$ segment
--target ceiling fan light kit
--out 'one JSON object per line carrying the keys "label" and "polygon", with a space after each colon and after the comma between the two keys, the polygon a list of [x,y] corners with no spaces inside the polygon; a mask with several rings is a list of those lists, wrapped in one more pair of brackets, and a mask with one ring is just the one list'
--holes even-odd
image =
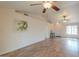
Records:
{"label": "ceiling fan light kit", "polygon": [[43,7],[47,9],[52,7],[51,3],[47,2],[45,3],[43,3]]}

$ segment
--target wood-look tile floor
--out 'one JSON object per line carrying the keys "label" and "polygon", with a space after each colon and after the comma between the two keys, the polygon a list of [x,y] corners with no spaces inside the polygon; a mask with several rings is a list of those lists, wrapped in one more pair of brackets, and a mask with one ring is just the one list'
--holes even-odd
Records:
{"label": "wood-look tile floor", "polygon": [[79,55],[79,40],[78,39],[68,38],[57,38],[53,39],[47,39],[45,40],[31,45],[23,48],[9,53],[3,55],[1,56],[15,57],[78,57]]}

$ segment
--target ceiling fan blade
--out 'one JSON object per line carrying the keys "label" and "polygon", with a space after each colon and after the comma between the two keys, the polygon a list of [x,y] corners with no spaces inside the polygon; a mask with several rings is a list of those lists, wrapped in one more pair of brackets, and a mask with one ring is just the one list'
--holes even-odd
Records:
{"label": "ceiling fan blade", "polygon": [[24,12],[17,10],[15,10],[15,11],[15,12],[22,13]]}
{"label": "ceiling fan blade", "polygon": [[30,16],[28,14],[24,13],[25,16]]}
{"label": "ceiling fan blade", "polygon": [[39,3],[35,4],[30,4],[30,6],[42,5],[40,4],[42,3]]}
{"label": "ceiling fan blade", "polygon": [[52,8],[53,9],[56,11],[59,11],[60,10],[57,6],[53,5]]}
{"label": "ceiling fan blade", "polygon": [[46,8],[44,8],[42,12],[43,13],[47,12],[46,11]]}
{"label": "ceiling fan blade", "polygon": [[26,11],[16,10],[15,11],[15,12],[20,13],[26,13]]}
{"label": "ceiling fan blade", "polygon": [[26,13],[24,12],[26,11],[15,10],[15,12],[22,14],[26,15],[24,16],[30,16]]}

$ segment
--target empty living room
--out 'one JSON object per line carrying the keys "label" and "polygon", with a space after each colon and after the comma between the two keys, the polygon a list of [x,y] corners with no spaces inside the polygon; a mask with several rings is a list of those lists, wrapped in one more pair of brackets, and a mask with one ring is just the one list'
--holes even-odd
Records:
{"label": "empty living room", "polygon": [[29,1],[0,1],[0,57],[79,57],[79,1],[54,1],[56,0],[48,1],[45,0],[41,1],[33,1],[27,0]]}

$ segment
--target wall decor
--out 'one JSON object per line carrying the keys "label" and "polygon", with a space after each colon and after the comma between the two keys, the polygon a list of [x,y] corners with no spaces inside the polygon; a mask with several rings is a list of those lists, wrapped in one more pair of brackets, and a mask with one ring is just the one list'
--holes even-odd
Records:
{"label": "wall decor", "polygon": [[22,21],[17,21],[16,24],[17,31],[23,31],[27,29],[28,25],[26,21],[24,21],[20,20]]}

